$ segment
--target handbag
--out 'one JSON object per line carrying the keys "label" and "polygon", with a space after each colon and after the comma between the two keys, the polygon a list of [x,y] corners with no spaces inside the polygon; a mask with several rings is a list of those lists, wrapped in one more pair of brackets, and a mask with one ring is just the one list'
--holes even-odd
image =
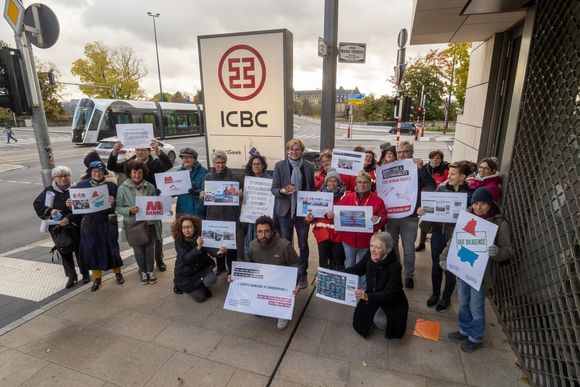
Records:
{"label": "handbag", "polygon": [[63,227],[59,226],[53,229],[53,238],[56,250],[61,254],[66,254],[64,255],[72,254],[75,250],[76,245],[74,235],[73,236],[74,231],[73,227],[67,226]]}
{"label": "handbag", "polygon": [[127,241],[130,246],[142,246],[148,244],[150,241],[149,236],[147,232],[147,226],[145,221],[139,221],[135,222],[124,222],[125,233]]}

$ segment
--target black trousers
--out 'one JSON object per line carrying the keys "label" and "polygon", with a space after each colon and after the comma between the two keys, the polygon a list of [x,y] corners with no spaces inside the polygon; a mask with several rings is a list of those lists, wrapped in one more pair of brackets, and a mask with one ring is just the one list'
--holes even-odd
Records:
{"label": "black trousers", "polygon": [[319,266],[325,268],[333,270],[340,271],[344,270],[345,262],[345,256],[344,249],[342,243],[334,243],[331,241],[325,241],[318,244],[319,258]]}
{"label": "black trousers", "polygon": [[[73,257],[73,253],[63,254],[59,253],[65,273],[66,277],[78,277],[75,269],[75,263]],[[89,277],[89,270],[83,266],[81,261],[79,258],[79,252],[75,253],[77,259],[77,263],[82,276]]]}

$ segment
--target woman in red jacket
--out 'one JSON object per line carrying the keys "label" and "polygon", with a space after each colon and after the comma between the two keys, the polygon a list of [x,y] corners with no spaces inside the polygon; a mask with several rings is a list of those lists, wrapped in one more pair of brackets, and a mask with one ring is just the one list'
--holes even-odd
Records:
{"label": "woman in red jacket", "polygon": [[[314,224],[313,233],[317,241],[319,254],[319,266],[328,269],[340,271],[344,270],[344,263],[345,257],[340,235],[334,228],[333,220],[326,215],[322,218],[315,218],[311,213],[305,217],[305,223]],[[332,192],[334,196],[334,205],[339,204],[341,199],[345,193],[345,186],[336,170],[330,168],[326,173],[326,178],[323,186],[321,187],[320,192]]]}

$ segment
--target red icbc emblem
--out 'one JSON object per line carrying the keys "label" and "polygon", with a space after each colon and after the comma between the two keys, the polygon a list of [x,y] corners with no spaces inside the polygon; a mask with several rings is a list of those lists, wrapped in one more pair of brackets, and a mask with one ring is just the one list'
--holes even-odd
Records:
{"label": "red icbc emblem", "polygon": [[218,75],[221,86],[227,95],[236,100],[245,101],[254,98],[260,92],[264,85],[266,78],[266,67],[263,59],[257,50],[247,45],[236,45],[227,50],[221,58],[218,67]]}

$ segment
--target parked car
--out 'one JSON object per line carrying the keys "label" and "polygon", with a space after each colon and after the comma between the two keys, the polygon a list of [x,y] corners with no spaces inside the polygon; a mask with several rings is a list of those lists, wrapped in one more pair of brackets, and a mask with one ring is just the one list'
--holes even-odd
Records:
{"label": "parked car", "polygon": [[[109,156],[113,149],[114,145],[118,140],[116,137],[111,137],[100,140],[98,145],[94,148],[103,162],[107,162]],[[167,154],[172,163],[174,163],[176,156],[175,146],[158,140],[157,141],[161,150]],[[118,162],[121,163],[130,158],[135,154],[134,149],[130,148],[123,148],[119,151],[118,158]]]}
{"label": "parked car", "polygon": [[[411,135],[415,135],[417,129],[415,124],[411,122],[405,122],[401,123],[401,131],[400,129],[401,134],[402,134],[406,133]],[[397,129],[396,125],[389,130],[390,135],[391,134],[396,134],[397,130]]]}

